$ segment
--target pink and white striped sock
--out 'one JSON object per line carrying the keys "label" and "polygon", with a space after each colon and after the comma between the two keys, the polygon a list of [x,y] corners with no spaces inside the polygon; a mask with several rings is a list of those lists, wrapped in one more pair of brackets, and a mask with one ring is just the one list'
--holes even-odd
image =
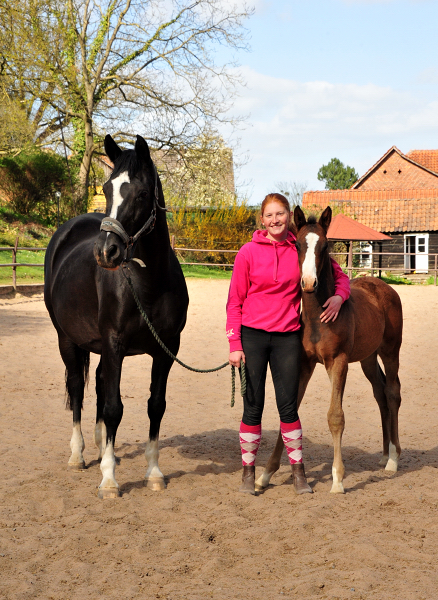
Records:
{"label": "pink and white striped sock", "polygon": [[297,463],[302,463],[302,430],[299,418],[295,423],[286,423],[280,422],[280,427],[282,436],[287,452],[289,460],[291,465]]}
{"label": "pink and white striped sock", "polygon": [[239,437],[240,435],[240,444],[242,456],[242,462],[243,466],[253,466],[255,463],[256,456],[260,443],[262,430],[261,425],[251,426],[244,424],[242,420],[240,427]]}

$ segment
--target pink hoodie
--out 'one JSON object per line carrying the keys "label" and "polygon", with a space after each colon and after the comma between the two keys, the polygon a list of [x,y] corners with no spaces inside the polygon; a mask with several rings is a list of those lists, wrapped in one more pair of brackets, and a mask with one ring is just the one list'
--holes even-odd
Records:
{"label": "pink hoodie", "polygon": [[[286,240],[282,242],[271,241],[267,236],[267,231],[258,230],[254,232],[252,241],[244,245],[239,251],[235,260],[227,304],[227,335],[230,345],[230,351],[242,350],[241,339],[241,325],[274,332],[296,331],[300,329],[300,308],[301,294],[298,256],[294,243],[295,237],[290,231]],[[349,280],[335,261],[331,259],[335,284],[335,294],[340,295],[344,301],[349,298],[350,292]]]}

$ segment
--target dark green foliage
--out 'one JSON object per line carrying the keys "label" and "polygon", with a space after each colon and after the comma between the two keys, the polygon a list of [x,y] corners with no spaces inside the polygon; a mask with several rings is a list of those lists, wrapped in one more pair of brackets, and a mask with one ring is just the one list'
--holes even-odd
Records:
{"label": "dark green foliage", "polygon": [[68,173],[66,163],[64,158],[52,152],[43,152],[38,149],[31,148],[22,152],[15,157],[7,156],[0,159],[0,189],[2,194],[12,210],[23,215],[35,214],[48,224],[55,224],[57,219],[58,200],[55,193],[60,191],[60,216],[62,221],[70,217],[72,200]]}
{"label": "dark green foliage", "polygon": [[323,165],[319,170],[317,176],[319,181],[325,181],[325,187],[330,190],[341,189],[348,189],[358,180],[359,176],[353,167],[346,166],[337,158],[332,158],[327,165]]}

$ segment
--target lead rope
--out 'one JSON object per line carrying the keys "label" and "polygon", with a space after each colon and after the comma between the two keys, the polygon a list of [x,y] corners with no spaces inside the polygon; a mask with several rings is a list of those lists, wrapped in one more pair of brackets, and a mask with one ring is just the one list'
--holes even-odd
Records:
{"label": "lead rope", "polygon": [[[199,373],[210,373],[218,371],[229,365],[228,361],[217,367],[209,369],[197,369],[186,364],[179,359],[167,348],[158,335],[146,313],[143,309],[137,295],[131,280],[129,276],[127,276],[123,267],[122,268],[122,272],[130,288],[138,308],[142,316],[155,339],[164,351],[175,361],[183,367],[191,371]],[[246,393],[246,375],[244,362],[241,359],[241,365],[239,370],[241,379],[241,394],[243,397]],[[235,367],[231,365],[231,399],[230,406],[234,408],[235,400]]]}

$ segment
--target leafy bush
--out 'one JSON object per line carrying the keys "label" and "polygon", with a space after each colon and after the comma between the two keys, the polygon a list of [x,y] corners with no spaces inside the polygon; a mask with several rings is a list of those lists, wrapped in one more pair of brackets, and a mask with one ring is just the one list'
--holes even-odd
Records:
{"label": "leafy bush", "polygon": [[[168,219],[169,231],[171,235],[175,235],[177,247],[223,249],[239,249],[242,245],[251,240],[253,232],[257,227],[257,218],[259,211],[244,204],[233,203],[233,205],[206,209],[184,207],[169,214]],[[190,252],[185,251],[179,253],[179,258],[185,262],[192,262],[225,263],[230,264],[234,262],[235,254],[216,252],[212,253]]]}
{"label": "leafy bush", "polygon": [[60,156],[51,152],[43,152],[35,148],[31,148],[22,152],[15,157],[7,156],[0,159],[0,189],[13,210],[24,215],[35,213],[49,225],[55,224],[57,217],[58,200],[55,193],[60,191],[60,216],[62,221],[70,217],[72,200],[69,185],[69,179],[65,160]]}

